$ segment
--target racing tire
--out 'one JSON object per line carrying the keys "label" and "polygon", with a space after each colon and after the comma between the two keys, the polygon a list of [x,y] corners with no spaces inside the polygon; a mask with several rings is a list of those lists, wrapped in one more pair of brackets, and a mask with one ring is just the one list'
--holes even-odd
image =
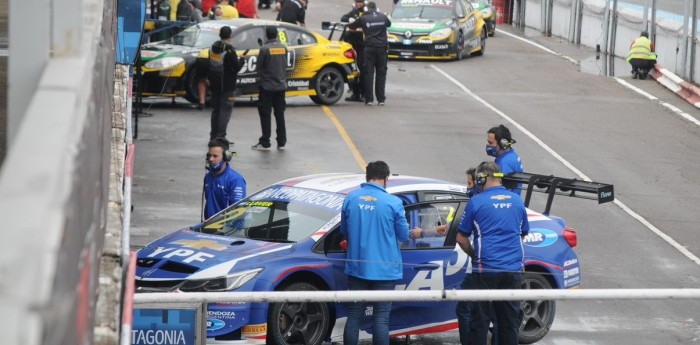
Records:
{"label": "racing tire", "polygon": [[324,67],[317,75],[315,84],[316,96],[309,96],[314,103],[321,105],[332,105],[339,101],[343,95],[345,82],[342,73],[333,67]]}
{"label": "racing tire", "polygon": [[[521,303],[521,313],[522,319],[519,330],[519,344],[532,344],[542,339],[549,332],[554,320],[556,308],[556,304],[555,300],[528,300]],[[523,289],[552,289],[551,283],[541,274],[530,272],[525,272],[523,276]]]}
{"label": "racing tire", "polygon": [[[185,87],[186,91],[184,98],[191,103],[198,104],[199,100],[198,81],[196,77],[197,73],[196,67],[193,67],[191,71],[187,74]],[[206,98],[205,103],[210,105],[211,95],[211,91],[207,86],[206,93]]]}
{"label": "racing tire", "polygon": [[462,60],[464,56],[464,37],[463,33],[459,30],[456,45],[456,49],[457,53],[455,59],[456,60]]}
{"label": "racing tire", "polygon": [[[330,316],[330,310],[327,303],[306,302],[298,303],[293,303],[285,302],[283,303],[271,303],[268,310],[268,329],[267,338],[268,344],[279,345],[290,345],[294,344],[315,345],[321,345],[326,338],[329,330]],[[286,287],[281,291],[319,291],[314,285],[303,282],[297,282]]]}
{"label": "racing tire", "polygon": [[489,23],[488,26],[489,30],[488,31],[488,36],[491,37],[495,36],[496,34],[496,23],[494,19],[493,21],[487,22]]}
{"label": "racing tire", "polygon": [[474,53],[474,55],[479,56],[483,56],[485,52],[486,46],[486,40],[488,35],[487,32],[486,28],[482,28],[481,41],[481,43],[480,50]]}

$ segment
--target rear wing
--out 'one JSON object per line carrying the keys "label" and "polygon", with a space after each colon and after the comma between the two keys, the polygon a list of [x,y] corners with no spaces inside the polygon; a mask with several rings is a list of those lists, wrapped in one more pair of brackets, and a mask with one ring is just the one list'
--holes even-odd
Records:
{"label": "rear wing", "polygon": [[528,207],[533,191],[549,194],[543,214],[549,214],[553,201],[554,195],[558,195],[595,200],[600,204],[615,200],[614,191],[614,187],[612,184],[584,181],[583,180],[541,175],[529,173],[513,173],[503,177],[503,185],[507,188],[517,188],[518,184],[528,185],[520,188],[527,191],[524,199],[526,207]]}
{"label": "rear wing", "polygon": [[341,22],[337,22],[323,21],[322,24],[322,30],[330,30],[331,32],[329,33],[328,40],[332,40],[333,35],[335,31],[339,31],[342,30],[340,36],[341,40],[347,30],[347,25],[348,27],[349,23]]}

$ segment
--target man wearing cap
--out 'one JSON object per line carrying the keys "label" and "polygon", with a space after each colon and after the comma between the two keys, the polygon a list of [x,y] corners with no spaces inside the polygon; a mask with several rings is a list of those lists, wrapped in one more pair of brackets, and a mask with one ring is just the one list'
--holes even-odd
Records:
{"label": "man wearing cap", "polygon": [[632,73],[633,79],[646,79],[647,75],[656,63],[656,55],[653,42],[650,41],[648,32],[644,31],[640,33],[640,37],[634,40],[631,45],[626,61],[632,65]]}
{"label": "man wearing cap", "polygon": [[[352,29],[348,28],[341,39],[351,44],[358,55],[356,61],[358,68],[363,69],[365,50],[363,33],[361,28]],[[352,102],[364,102],[364,89],[363,84],[364,78],[363,71],[361,70],[358,78],[355,78],[351,84],[349,85],[353,93],[352,97],[348,97],[344,100]],[[355,0],[355,4],[352,10],[341,17],[341,22],[351,23],[357,20],[365,13],[365,0]]]}
{"label": "man wearing cap", "polygon": [[[387,35],[387,29],[391,26],[391,22],[386,15],[378,12],[376,3],[371,1],[367,3],[367,13],[360,17],[348,26],[351,30],[361,28],[364,34],[365,55],[362,72],[364,75],[364,83],[365,105],[370,106],[373,104],[375,91],[379,106],[383,106],[386,100],[385,91],[388,58],[387,53],[388,46]],[[376,72],[376,82],[375,79],[375,70]]]}
{"label": "man wearing cap", "polygon": [[276,134],[277,148],[284,151],[287,140],[284,115],[286,104],[285,98],[286,84],[287,50],[286,45],[282,44],[278,39],[278,32],[276,27],[268,26],[266,29],[266,34],[267,42],[261,47],[258,58],[258,67],[257,71],[260,81],[258,108],[260,119],[262,134],[257,144],[250,147],[255,150],[269,151],[271,146],[270,138],[271,136],[271,115],[273,107],[276,124]]}

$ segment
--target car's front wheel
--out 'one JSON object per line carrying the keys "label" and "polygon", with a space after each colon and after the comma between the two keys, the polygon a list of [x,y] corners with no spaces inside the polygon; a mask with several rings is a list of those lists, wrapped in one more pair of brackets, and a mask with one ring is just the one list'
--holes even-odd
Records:
{"label": "car's front wheel", "polygon": [[464,48],[465,50],[464,41],[464,36],[462,32],[463,31],[458,31],[458,36],[456,42],[456,50],[457,52],[455,60],[462,60],[464,56]]}
{"label": "car's front wheel", "polygon": [[[283,345],[299,344],[310,345],[320,345],[324,340],[329,327],[330,317],[330,311],[327,303],[304,302],[298,303],[286,303],[271,303],[268,310],[268,332],[267,336],[268,344]],[[283,291],[319,291],[316,287],[308,283],[298,282],[290,285],[283,289]]]}
{"label": "car's front wheel", "polygon": [[[195,66],[186,76],[186,93],[184,98],[191,103],[198,104],[200,96],[199,95],[200,85],[199,87],[200,80],[197,76],[197,71]],[[205,87],[205,103],[208,104],[211,98],[211,93],[208,87]]]}
{"label": "car's front wheel", "polygon": [[[556,305],[554,300],[529,300],[523,302],[521,306],[522,320],[519,331],[519,344],[529,344],[534,343],[540,340],[547,334],[551,327],[554,320]],[[523,278],[523,289],[551,289],[552,287],[548,280],[541,274],[530,272],[525,272]]]}
{"label": "car's front wheel", "polygon": [[333,67],[325,67],[316,75],[316,96],[310,96],[310,97],[314,103],[324,105],[331,105],[339,101],[343,94],[344,90],[344,78],[340,71]]}
{"label": "car's front wheel", "polygon": [[481,36],[480,49],[474,54],[477,56],[483,56],[485,52],[486,46],[486,40],[488,36],[487,32],[487,28],[483,27],[482,30]]}

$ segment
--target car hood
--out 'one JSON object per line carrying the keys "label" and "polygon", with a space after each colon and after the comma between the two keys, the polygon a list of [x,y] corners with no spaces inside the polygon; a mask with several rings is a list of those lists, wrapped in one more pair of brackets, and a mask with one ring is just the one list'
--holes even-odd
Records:
{"label": "car hood", "polygon": [[391,18],[392,24],[389,29],[390,32],[395,32],[402,33],[409,30],[416,34],[424,33],[426,34],[434,31],[440,29],[448,27],[453,20],[449,19],[437,21],[422,19],[397,19]]}
{"label": "car hood", "polygon": [[153,60],[166,57],[181,57],[187,54],[193,53],[197,53],[202,49],[186,46],[160,43],[158,44],[146,45],[142,46],[141,51],[141,61],[146,62]]}
{"label": "car hood", "polygon": [[287,255],[294,251],[294,243],[280,243],[260,241],[242,238],[235,238],[201,233],[183,229],[155,241],[138,251],[136,278],[142,280],[171,280],[194,279],[209,279],[224,276],[233,271],[239,271],[263,266],[261,263],[271,256]]}

